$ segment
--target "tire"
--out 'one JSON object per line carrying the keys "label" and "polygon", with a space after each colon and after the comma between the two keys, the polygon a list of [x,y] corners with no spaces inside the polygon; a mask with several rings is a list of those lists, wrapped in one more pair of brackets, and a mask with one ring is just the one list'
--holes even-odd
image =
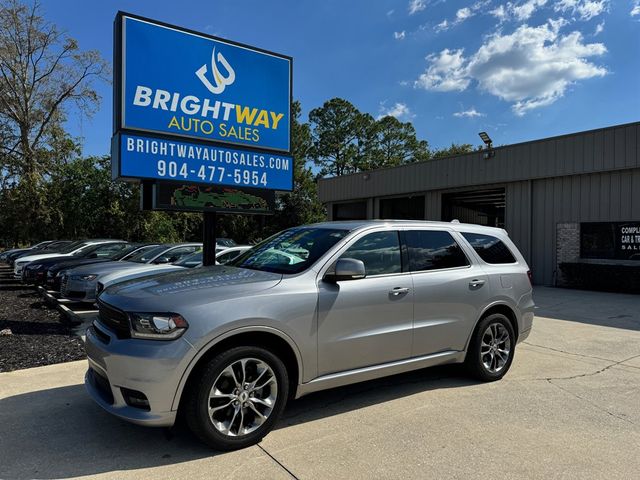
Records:
{"label": "tire", "polygon": [[[469,346],[465,360],[465,366],[469,374],[479,380],[487,382],[499,380],[506,374],[510,367],[515,353],[516,338],[512,324],[505,315],[497,313],[487,316],[481,320],[475,330]],[[497,337],[497,341],[492,339]]]}
{"label": "tire", "polygon": [[[268,350],[253,346],[243,346],[232,348],[215,356],[199,371],[199,377],[192,382],[185,404],[185,420],[191,431],[204,442],[216,450],[225,451],[240,449],[258,443],[265,435],[271,431],[284,409],[289,393],[289,379],[285,365],[278,357]],[[244,386],[255,384],[255,390],[245,390]],[[215,410],[210,417],[209,406]],[[239,376],[244,369],[244,380]],[[265,379],[267,384],[261,388],[256,388],[264,385]],[[266,418],[259,418],[258,413]]]}

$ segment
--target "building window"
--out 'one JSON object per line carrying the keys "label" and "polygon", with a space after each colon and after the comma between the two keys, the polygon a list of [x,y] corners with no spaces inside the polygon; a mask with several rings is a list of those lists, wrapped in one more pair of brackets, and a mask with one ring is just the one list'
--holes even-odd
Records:
{"label": "building window", "polygon": [[425,196],[413,196],[411,197],[407,197],[387,199],[380,199],[380,219],[396,219],[419,220],[425,220]]}
{"label": "building window", "polygon": [[515,258],[507,246],[502,241],[497,238],[492,236],[474,233],[462,233],[463,236],[470,244],[483,261],[490,264],[508,264],[517,262]]}
{"label": "building window", "polygon": [[367,218],[367,201],[361,201],[359,202],[341,203],[333,205],[333,220],[339,221],[340,220],[362,220]]}
{"label": "building window", "polygon": [[406,231],[405,236],[408,250],[409,262],[411,272],[430,270],[468,266],[469,262],[462,250],[449,232],[442,231],[416,230],[414,231]]}

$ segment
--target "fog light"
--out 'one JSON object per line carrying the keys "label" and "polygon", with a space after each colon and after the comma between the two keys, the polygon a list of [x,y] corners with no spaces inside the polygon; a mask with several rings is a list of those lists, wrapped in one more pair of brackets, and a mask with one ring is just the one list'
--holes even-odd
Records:
{"label": "fog light", "polygon": [[132,407],[148,411],[150,410],[149,402],[146,396],[142,392],[121,387],[121,391],[124,399],[127,404]]}

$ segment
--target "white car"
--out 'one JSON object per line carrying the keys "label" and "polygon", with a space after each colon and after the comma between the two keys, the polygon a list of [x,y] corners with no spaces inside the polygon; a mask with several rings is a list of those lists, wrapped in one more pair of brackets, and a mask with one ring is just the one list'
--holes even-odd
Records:
{"label": "white car", "polygon": [[15,261],[14,268],[14,277],[20,279],[22,276],[22,271],[25,265],[33,261],[56,257],[74,256],[82,253],[82,251],[88,247],[99,244],[106,243],[118,242],[118,240],[96,239],[91,240],[79,241],[70,244],[60,251],[46,254],[38,254],[21,257]]}

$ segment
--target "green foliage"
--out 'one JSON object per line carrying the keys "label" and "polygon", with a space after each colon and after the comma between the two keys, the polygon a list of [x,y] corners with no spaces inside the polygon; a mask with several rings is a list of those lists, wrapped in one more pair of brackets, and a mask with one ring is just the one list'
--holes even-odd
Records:
{"label": "green foliage", "polygon": [[393,116],[386,116],[376,121],[373,127],[373,135],[367,155],[366,169],[372,169],[399,165],[419,161],[429,160],[430,154],[427,141],[417,139],[415,129],[410,122],[401,122]]}
{"label": "green foliage", "polygon": [[417,139],[415,129],[410,122],[403,123],[393,116],[386,116],[376,121],[371,115],[361,112],[347,100],[335,98],[324,103],[324,105],[311,111],[309,115],[311,138],[309,156],[320,169],[320,176],[337,176],[372,169],[399,165],[411,162],[429,160],[430,154],[427,141]]}
{"label": "green foliage", "polygon": [[432,152],[432,158],[436,159],[469,153],[474,151],[474,147],[470,144],[456,144],[452,143],[450,147],[440,149]]}
{"label": "green foliage", "polygon": [[41,17],[38,2],[22,3],[18,0],[0,0],[0,100],[0,131],[2,135],[0,143],[0,172],[3,187],[12,188],[10,197],[21,206],[23,220],[19,234],[32,238],[42,234],[36,228],[49,221],[49,202],[45,196],[47,176],[76,153],[76,147],[64,130],[63,125],[69,108],[89,115],[97,106],[99,98],[91,83],[96,79],[107,79],[108,66],[96,51],[81,51],[76,41],[58,30],[56,26]]}
{"label": "green foliage", "polygon": [[309,153],[315,164],[320,167],[320,175],[339,176],[361,170],[361,151],[374,121],[370,115],[362,113],[348,101],[340,98],[333,98],[320,107],[312,110],[309,115],[311,126],[312,143]]}

